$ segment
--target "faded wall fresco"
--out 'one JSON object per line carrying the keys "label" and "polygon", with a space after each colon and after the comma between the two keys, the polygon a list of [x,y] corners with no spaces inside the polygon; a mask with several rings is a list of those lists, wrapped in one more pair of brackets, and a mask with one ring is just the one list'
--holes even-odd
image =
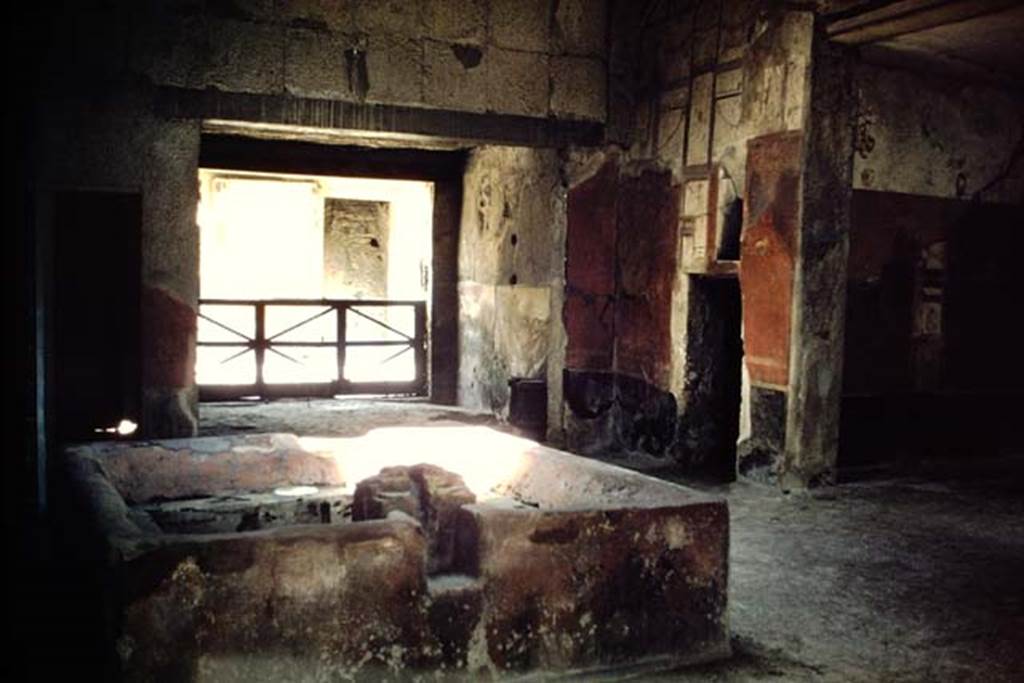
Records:
{"label": "faded wall fresco", "polygon": [[553,151],[518,148],[482,147],[471,153],[465,176],[459,250],[459,305],[460,355],[458,401],[462,405],[506,413],[509,399],[509,380],[516,377],[548,379],[550,372],[561,373],[557,361],[560,317],[552,314],[554,298],[560,298],[563,279],[561,255],[564,251],[565,200],[559,173],[558,155]]}

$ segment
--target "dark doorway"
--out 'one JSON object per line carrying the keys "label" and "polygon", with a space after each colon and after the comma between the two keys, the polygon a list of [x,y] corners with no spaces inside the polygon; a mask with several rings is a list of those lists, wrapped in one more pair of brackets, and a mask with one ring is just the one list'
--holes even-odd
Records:
{"label": "dark doorway", "polygon": [[55,195],[54,238],[52,319],[53,329],[52,363],[55,434],[61,442],[110,436],[102,430],[116,426],[123,419],[139,422],[141,371],[140,355],[141,219],[141,198],[140,194],[92,191],[65,191]]}
{"label": "dark doorway", "polygon": [[735,480],[737,443],[739,428],[742,382],[741,366],[743,354],[741,335],[741,300],[738,279],[730,277],[719,278],[691,276],[689,286],[685,402],[679,424],[679,440],[682,465],[690,475],[724,481]]}
{"label": "dark doorway", "polygon": [[979,459],[1018,449],[1024,437],[1019,416],[1024,407],[1024,367],[1017,359],[1020,340],[1017,309],[1024,294],[1018,261],[1024,245],[1024,210],[1020,207],[887,192],[859,191],[853,192],[847,291],[843,394],[838,461],[840,470],[917,462],[937,458]]}

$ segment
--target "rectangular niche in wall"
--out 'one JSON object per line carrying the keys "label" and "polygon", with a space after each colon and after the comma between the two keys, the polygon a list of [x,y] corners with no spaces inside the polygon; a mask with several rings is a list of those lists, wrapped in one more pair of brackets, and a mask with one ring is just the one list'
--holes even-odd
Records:
{"label": "rectangular niche in wall", "polygon": [[324,204],[324,291],[326,298],[387,298],[389,219],[390,203],[382,201],[371,201],[340,198],[327,198]]}

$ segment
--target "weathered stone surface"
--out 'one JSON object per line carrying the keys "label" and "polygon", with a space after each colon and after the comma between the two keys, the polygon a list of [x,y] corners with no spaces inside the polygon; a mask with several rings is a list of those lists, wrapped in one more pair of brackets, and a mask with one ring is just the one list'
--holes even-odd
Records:
{"label": "weathered stone surface", "polygon": [[374,35],[369,38],[366,50],[368,84],[367,99],[371,101],[415,104],[422,103],[424,99],[424,76],[423,61],[424,47],[419,41],[403,37],[383,36]]}
{"label": "weathered stone surface", "polygon": [[110,481],[127,501],[139,503],[160,499],[194,498],[233,492],[269,490],[281,486],[304,485],[340,485],[344,483],[337,463],[332,459],[303,451],[294,435],[270,434],[226,438],[174,439],[129,444],[101,443],[79,447],[74,451],[78,456],[92,459],[101,465]]}
{"label": "weathered stone surface", "polygon": [[815,34],[813,49],[813,76],[808,68],[802,160],[800,192],[800,238],[794,297],[799,312],[795,320],[785,454],[782,482],[784,488],[800,488],[834,482],[838,447],[846,299],[846,270],[848,261],[853,148],[852,139],[854,101],[849,74],[849,61],[844,51]]}
{"label": "weathered stone surface", "polygon": [[[979,84],[953,83],[935,78],[928,78],[915,71],[885,68],[861,63],[851,70],[858,103],[851,107],[856,112],[852,182],[852,188],[951,198],[969,198],[1001,173],[1014,146],[1024,133],[1021,113],[1024,109],[1024,102],[1018,93]],[[1024,173],[1010,172],[986,189],[981,198],[988,202],[1020,203],[1024,193]]]}
{"label": "weathered stone surface", "polygon": [[200,88],[210,86],[237,92],[279,92],[283,85],[283,31],[271,25],[236,19],[203,17],[195,15],[167,15],[152,13],[138,22],[131,61],[132,67],[160,84]]}
{"label": "weathered stone surface", "polygon": [[566,270],[568,286],[574,290],[594,295],[609,295],[615,292],[615,263],[616,227],[618,212],[618,166],[614,161],[607,161],[594,175],[570,188],[568,199],[567,246]]}
{"label": "weathered stone surface", "polygon": [[473,111],[485,111],[488,107],[487,95],[488,91],[488,78],[485,52],[475,46],[426,41],[424,48],[424,97],[427,104],[442,107]]}
{"label": "weathered stone surface", "polygon": [[619,373],[567,370],[564,377],[564,397],[569,411],[567,418],[571,427],[567,444],[575,451],[588,454],[637,453],[659,456],[664,456],[675,443],[678,407],[674,395],[640,379]]}
{"label": "weathered stone surface", "polygon": [[397,510],[420,522],[427,536],[427,572],[433,574],[451,570],[456,553],[455,544],[455,522],[458,509],[463,505],[475,502],[477,497],[468,489],[460,476],[433,465],[423,464],[410,467],[401,466],[385,468],[377,475],[359,482],[354,493],[352,521],[384,519]]}
{"label": "weathered stone surface", "polygon": [[685,160],[684,150],[686,138],[688,101],[686,97],[689,88],[683,88],[663,95],[659,102],[658,113],[658,128],[656,152],[658,160],[678,177],[681,173]]}
{"label": "weathered stone surface", "polygon": [[426,589],[423,570],[423,538],[414,524],[391,521],[355,525],[302,527],[183,542],[152,551],[124,564],[123,604],[117,648],[126,680],[234,678],[250,658],[261,659],[267,652],[282,649],[294,654],[281,660],[279,675],[292,680],[298,670],[316,678],[345,671],[348,675],[373,676],[417,663],[428,640],[428,626],[420,605]]}
{"label": "weathered stone surface", "polygon": [[192,385],[191,375],[194,361],[192,347],[196,337],[196,313],[192,308],[164,288],[144,285],[142,293],[143,321],[143,382],[148,387],[181,388]]}
{"label": "weathered stone surface", "polygon": [[[196,121],[143,120],[130,122],[128,126],[134,128],[138,146],[134,146],[133,175],[118,182],[137,187],[141,177],[144,184],[142,240],[143,285],[159,288],[185,306],[194,307],[198,299],[199,241],[196,226],[196,205],[199,199],[197,177],[200,135],[200,124]],[[154,318],[144,302],[143,311],[144,339],[147,318]],[[191,345],[178,340],[178,349],[191,349]],[[184,386],[193,386],[194,380],[190,373]],[[115,160],[102,159],[99,163],[110,163]],[[185,316],[184,309],[180,308],[177,315]]]}
{"label": "weathered stone surface", "polygon": [[583,419],[595,418],[609,411],[615,403],[615,377],[614,373],[582,371],[568,368],[563,376],[565,401],[574,414]]}
{"label": "weathered stone surface", "polygon": [[281,20],[294,28],[305,28],[317,30],[346,31],[353,29],[353,15],[352,10],[353,0],[289,0],[290,2],[278,3]]}
{"label": "weathered stone surface", "polygon": [[459,355],[459,300],[461,293],[458,283],[459,218],[462,196],[462,182],[460,178],[434,183],[434,199],[431,276],[433,283],[431,298],[430,327],[430,376],[429,380],[431,401],[443,405],[452,405],[457,402],[460,360]]}
{"label": "weathered stone surface", "polygon": [[637,451],[661,455],[675,442],[676,399],[669,391],[673,364],[672,327],[676,277],[678,190],[669,173],[651,171],[621,177],[616,161],[607,161],[597,172],[570,189],[568,205],[567,291],[563,313],[567,332],[566,366],[574,371],[565,375],[567,444],[586,453]]}
{"label": "weathered stone surface", "polygon": [[284,84],[283,53],[284,34],[278,27],[247,22],[226,20],[210,26],[210,36],[213,47],[205,84],[225,90],[245,92],[281,92]]}
{"label": "weathered stone surface", "polygon": [[483,602],[482,583],[478,578],[460,574],[446,574],[427,579],[428,597],[427,617],[432,635],[437,639],[439,651],[439,663],[441,668],[464,669],[468,667],[474,643],[474,633],[478,627],[484,607]]}
{"label": "weathered stone surface", "polygon": [[290,493],[288,487],[278,493],[241,493],[233,495],[146,504],[135,507],[135,511],[155,523],[160,531],[171,534],[199,534],[240,532],[308,524],[333,524],[346,522],[346,513],[350,516],[351,497],[340,487],[319,489],[312,487],[312,492]]}
{"label": "weathered stone surface", "polygon": [[464,354],[459,364],[458,393],[458,405],[484,408],[498,411],[507,401],[507,378],[502,361],[497,355],[494,335],[496,290],[494,286],[482,285],[472,282],[460,282],[458,286],[459,298],[459,335],[460,353]]}
{"label": "weathered stone surface", "polygon": [[729,523],[723,507],[692,506],[684,513],[668,509],[553,512],[538,510],[496,510],[477,505],[465,509],[464,522],[472,527],[478,544],[479,567],[487,607],[482,625],[488,656],[498,671],[571,668],[594,663],[609,664],[643,656],[671,655],[694,661],[722,656],[728,649],[725,622],[725,601],[727,544],[721,541]]}
{"label": "weathered stone surface", "polygon": [[[363,486],[363,503],[389,519],[346,524],[311,524],[242,533],[166,534],[145,515],[129,508],[108,477],[118,454],[145,455],[145,446],[101,444],[66,451],[65,463],[84,517],[98,533],[100,568],[118,589],[107,596],[116,655],[126,680],[213,678],[238,681],[254,675],[303,680],[335,677],[375,680],[449,667],[473,676],[536,668],[547,670],[592,669],[655,658],[664,666],[728,655],[728,641],[724,623],[728,545],[727,510],[723,502],[658,480],[491,432],[494,451],[516,456],[519,463],[491,489],[499,498],[476,504],[457,476],[431,465],[389,468]],[[198,453],[219,451],[226,442],[253,447],[264,436],[192,439],[188,448]],[[428,578],[438,539],[444,540],[449,572]],[[335,458],[367,456],[341,439]],[[157,479],[148,486],[159,486],[161,469],[146,467]],[[401,513],[404,508],[427,522],[420,524]]]}
{"label": "weathered stone surface", "polygon": [[136,19],[130,41],[132,49],[129,54],[130,68],[134,71],[145,75],[155,83],[188,87],[201,87],[205,85],[205,68],[212,50],[206,24],[200,16],[167,16],[154,11],[144,14]]}
{"label": "weathered stone surface", "polygon": [[576,55],[601,56],[605,51],[606,29],[606,3],[593,3],[589,0],[559,0],[556,4],[553,27],[552,43],[553,51]]}
{"label": "weathered stone surface", "polygon": [[463,224],[460,236],[459,278],[485,284],[547,286],[561,264],[552,259],[552,248],[556,238],[553,228],[558,229],[564,219],[560,213],[563,200],[558,174],[558,160],[554,151],[537,151],[520,148],[503,148],[487,147],[476,150],[470,158],[464,181]]}
{"label": "weathered stone surface", "polygon": [[685,371],[675,457],[685,471],[710,475],[729,481],[735,476],[736,462],[735,454],[739,428],[742,385],[741,295],[738,281],[732,278],[693,278],[688,283]]}
{"label": "weathered stone surface", "polygon": [[567,294],[563,312],[568,340],[566,366],[573,369],[600,370],[609,370],[613,367],[614,343],[615,302],[612,295],[589,295],[585,293],[570,290]]}
{"label": "weathered stone surface", "polygon": [[750,437],[740,442],[737,449],[737,468],[739,474],[762,483],[777,483],[779,467],[785,445],[787,417],[787,393],[780,391],[752,386],[750,394],[751,430]]}
{"label": "weathered stone surface", "polygon": [[744,65],[743,115],[750,137],[775,132],[799,130],[803,125],[804,112],[807,105],[807,77],[813,32],[813,14],[809,12],[791,11],[770,18],[764,29],[751,44]]}
{"label": "weathered stone surface", "polygon": [[618,166],[609,160],[594,174],[570,189],[567,202],[566,288],[567,292],[564,313],[567,337],[566,364],[568,368],[600,370],[611,369],[613,360],[616,274]]}
{"label": "weathered stone surface", "polygon": [[295,95],[336,99],[352,99],[354,95],[348,79],[345,57],[345,52],[351,41],[343,35],[301,28],[287,29],[286,36],[284,77],[286,90]]}
{"label": "weathered stone surface", "polygon": [[405,0],[354,0],[354,20],[359,30],[369,33],[388,33],[414,37],[421,35],[423,28],[422,3]]}
{"label": "weathered stone surface", "polygon": [[198,390],[196,386],[185,388],[144,387],[142,394],[142,418],[138,435],[157,435],[163,437],[185,438],[195,435],[198,430]]}
{"label": "weathered stone surface", "polygon": [[496,286],[495,351],[505,360],[509,377],[538,377],[543,375],[549,348],[549,328],[551,320],[550,289],[546,287]]}
{"label": "weathered stone surface", "polygon": [[721,19],[722,27],[718,58],[719,64],[741,58],[746,50],[750,35],[750,28],[756,20],[761,7],[759,0],[726,0],[724,4]]}
{"label": "weathered stone surface", "polygon": [[129,123],[138,136],[134,163],[138,174],[127,183],[136,185],[142,180],[147,189],[143,196],[142,253],[142,359],[143,419],[140,427],[142,436],[185,437],[195,435],[197,428],[198,398],[193,371],[196,333],[195,304],[198,297],[198,232],[195,226],[195,209],[198,198],[197,168],[200,132],[197,122],[169,121],[147,121],[143,119]]}
{"label": "weathered stone surface", "polygon": [[552,84],[550,110],[552,115],[561,118],[596,120],[605,120],[607,107],[606,96],[605,67],[602,61],[593,58],[556,56],[551,58],[551,78]]}
{"label": "weathered stone surface", "polygon": [[460,400],[464,405],[485,406],[503,413],[508,401],[508,381],[512,376],[540,378],[547,372],[561,373],[551,351],[557,343],[551,329],[558,327],[558,309],[552,305],[560,289],[562,261],[558,256],[564,248],[565,196],[558,173],[558,156],[554,151],[485,147],[474,151],[466,168],[459,239],[460,355]]}
{"label": "weathered stone surface", "polygon": [[619,424],[619,439],[625,450],[659,456],[666,455],[675,442],[678,408],[676,399],[674,395],[645,380],[627,375],[620,374],[616,378],[616,394],[620,413]]}
{"label": "weathered stone surface", "polygon": [[500,47],[539,52],[546,52],[549,48],[549,31],[551,12],[551,0],[490,0],[491,9],[490,20],[492,42]]}
{"label": "weathered stone surface", "polygon": [[548,103],[548,84],[546,76],[548,69],[548,56],[544,54],[494,48],[490,48],[487,55],[488,63],[488,76],[489,108],[494,111],[531,116],[546,116]]}
{"label": "weathered stone surface", "polygon": [[[494,11],[495,39],[480,39],[480,13],[490,14],[486,3],[360,2],[353,0],[241,1],[231,2],[85,3],[43,17],[49,44],[33,70],[39,80],[38,165],[39,184],[78,188],[86,177],[91,187],[140,192],[143,198],[143,283],[163,289],[193,311],[198,297],[198,241],[195,228],[196,176],[201,120],[226,118],[244,124],[260,123],[371,130],[381,133],[432,133],[529,144],[599,137],[599,127],[545,121],[548,74],[549,31],[553,10],[550,0],[535,3],[503,2]],[[149,436],[188,436],[196,431],[196,397],[191,376],[193,335],[164,334],[161,325],[147,322],[151,309],[144,305],[145,355],[164,356],[168,366],[152,370],[157,381],[144,383],[144,429]],[[561,276],[561,259],[536,259],[534,254],[556,254],[563,246],[556,209],[550,222],[530,213],[523,221],[536,221],[540,238],[523,241],[515,271],[521,281],[540,287]],[[367,105],[349,106],[360,95],[350,87],[344,52],[355,44],[365,49],[368,76]],[[507,107],[505,114],[528,115],[529,121],[470,117],[456,120],[428,108],[478,112]],[[495,85],[506,76],[488,76],[487,52],[493,48],[496,71],[513,75],[522,88],[500,88]],[[439,51],[449,54],[443,65],[470,75],[464,78],[438,72],[443,61],[424,59]],[[536,186],[529,189],[557,209],[558,194]],[[433,76],[431,91],[445,96],[424,102],[424,76]],[[595,88],[603,87],[605,72],[593,70]],[[453,401],[452,382],[438,395]]]}
{"label": "weathered stone surface", "polygon": [[690,99],[690,113],[687,121],[688,127],[688,144],[686,162],[689,165],[709,163],[711,127],[711,119],[713,103],[713,92],[714,74],[703,74],[694,79]]}
{"label": "weathered stone surface", "polygon": [[486,36],[488,7],[488,0],[425,0],[423,11],[428,36],[435,39],[463,43],[482,44]]}

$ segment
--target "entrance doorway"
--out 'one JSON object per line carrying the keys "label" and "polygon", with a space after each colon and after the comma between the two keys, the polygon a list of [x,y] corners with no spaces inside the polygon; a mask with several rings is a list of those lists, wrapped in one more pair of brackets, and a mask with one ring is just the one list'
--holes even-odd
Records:
{"label": "entrance doorway", "polygon": [[424,394],[426,389],[426,305],[429,289],[433,184],[422,181],[244,173],[201,168],[199,175],[201,195],[198,217],[200,232],[200,302],[196,377],[204,398],[233,398],[253,394],[263,396],[380,393]]}
{"label": "entrance doorway", "polygon": [[222,135],[205,135],[202,142],[199,174],[200,290],[196,370],[201,400],[354,394],[428,395],[442,403],[453,372],[435,362],[434,347],[454,335],[455,280],[447,272],[454,269],[459,195],[463,157],[460,152],[366,149],[297,142],[261,140]]}
{"label": "entrance doorway", "polygon": [[740,432],[743,348],[741,327],[742,313],[739,281],[734,277],[716,277],[690,276],[687,342],[687,380],[685,388],[685,406],[679,428],[679,435],[683,466],[686,472],[699,478],[707,477],[718,481],[732,481],[736,475],[737,442]]}
{"label": "entrance doorway", "polygon": [[50,366],[53,377],[53,396],[57,439],[64,442],[101,438],[140,421],[141,381],[141,321],[140,316],[142,203],[140,194],[104,191],[65,191],[56,193],[53,244],[53,357]]}

